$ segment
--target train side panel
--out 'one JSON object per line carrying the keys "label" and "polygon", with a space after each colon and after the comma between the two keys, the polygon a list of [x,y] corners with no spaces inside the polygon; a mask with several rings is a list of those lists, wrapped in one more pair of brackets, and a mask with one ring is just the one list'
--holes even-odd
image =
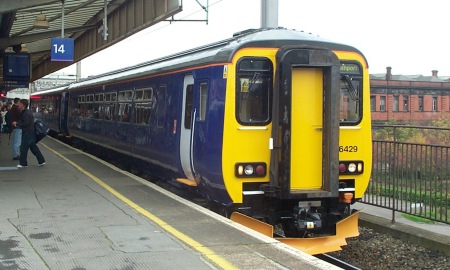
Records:
{"label": "train side panel", "polygon": [[[264,119],[257,119],[262,113],[256,111],[252,111],[254,105],[258,106],[262,100],[269,102],[271,93],[269,89],[265,89],[267,95],[259,97],[252,93],[252,89],[247,89],[246,85],[250,83],[251,77],[245,73],[237,78],[238,68],[238,61],[253,60],[273,63],[277,49],[251,48],[246,48],[235,53],[232,63],[228,67],[228,73],[226,103],[224,125],[226,127],[224,133],[222,165],[223,167],[223,175],[226,188],[234,204],[243,203],[244,183],[256,183],[260,184],[269,182],[269,175],[265,173],[256,177],[246,177],[243,173],[241,178],[236,175],[236,170],[245,169],[246,164],[255,163],[265,164],[264,167],[267,173],[270,158],[269,139],[271,136],[271,125],[270,121],[269,110],[265,111]],[[273,77],[273,66],[270,72]],[[249,95],[245,98],[243,95]],[[237,111],[241,111],[240,115]]]}
{"label": "train side panel", "polygon": [[225,87],[226,78],[224,78],[224,65],[219,65],[193,70],[194,84],[194,89],[192,107],[192,120],[191,129],[192,143],[191,147],[192,169],[194,179],[198,185],[197,187],[200,193],[214,201],[223,204],[229,203],[230,199],[225,189],[222,174],[222,149],[224,125]]}
{"label": "train side panel", "polygon": [[[168,171],[172,174],[172,178],[192,178],[197,184],[198,191],[202,194],[221,204],[230,204],[230,199],[223,184],[221,159],[222,153],[223,124],[225,100],[225,91],[224,64],[197,68],[118,84],[107,85],[100,87],[71,90],[68,111],[68,125],[70,134],[76,137],[141,158],[164,169],[151,171],[156,177],[167,178]],[[192,172],[191,176],[185,174],[181,159],[183,151],[187,151],[189,171]],[[181,128],[188,131],[182,135],[187,137],[187,148],[182,147]],[[148,95],[149,99],[145,101],[139,101],[139,91],[144,91],[144,96]],[[182,84],[187,76],[192,76],[193,80],[189,85]],[[183,91],[191,91],[186,97],[183,104]],[[145,119],[140,119],[145,115],[149,116]],[[125,118],[127,114],[131,119]]]}
{"label": "train side panel", "polygon": [[[361,163],[363,167],[361,172],[342,174],[340,176],[340,180],[350,183],[346,188],[355,188],[354,195],[354,199],[361,199],[368,186],[372,167],[372,146],[371,123],[370,100],[370,78],[367,64],[363,56],[354,52],[347,52],[337,51],[336,53],[341,60],[348,65],[342,65],[341,69],[361,68],[357,73],[361,74],[363,79],[357,87],[361,88],[360,105],[360,118],[355,119],[355,124],[347,125],[340,125],[339,160],[348,164],[349,161],[354,161],[355,164]],[[346,105],[350,102],[351,98],[343,97],[348,99],[342,99],[340,103],[341,109],[341,114],[346,112]]]}

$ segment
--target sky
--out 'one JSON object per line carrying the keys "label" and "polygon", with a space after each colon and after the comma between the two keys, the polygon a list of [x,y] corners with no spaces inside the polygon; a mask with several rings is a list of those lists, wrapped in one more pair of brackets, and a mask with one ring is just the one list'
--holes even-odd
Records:
{"label": "sky", "polygon": [[[278,26],[302,31],[355,47],[363,53],[368,61],[370,74],[385,73],[388,66],[392,67],[392,74],[431,76],[432,70],[438,70],[438,76],[450,76],[450,20],[447,0],[376,0],[372,1],[356,0],[278,0]],[[209,0],[208,22],[161,22],[81,61],[81,77],[99,74],[139,63],[229,38],[236,32],[261,26],[261,0]],[[175,15],[175,19],[206,20],[206,14],[196,0],[183,0],[183,11]],[[75,75],[75,64],[55,73]],[[198,0],[201,4],[206,5],[207,0]]]}

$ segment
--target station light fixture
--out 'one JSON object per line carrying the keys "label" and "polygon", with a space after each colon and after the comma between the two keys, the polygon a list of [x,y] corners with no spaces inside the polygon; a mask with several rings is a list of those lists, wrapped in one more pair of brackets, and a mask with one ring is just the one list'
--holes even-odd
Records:
{"label": "station light fixture", "polygon": [[33,23],[34,28],[39,29],[48,29],[49,27],[49,22],[47,20],[45,15],[43,14],[39,14],[36,16],[36,20]]}

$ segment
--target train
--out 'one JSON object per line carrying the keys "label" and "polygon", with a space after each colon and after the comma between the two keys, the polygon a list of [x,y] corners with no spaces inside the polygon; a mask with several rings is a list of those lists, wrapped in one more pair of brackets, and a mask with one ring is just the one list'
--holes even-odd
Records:
{"label": "train", "polygon": [[251,29],[236,33],[230,38],[203,46],[49,89],[32,93],[30,107],[38,118],[61,137],[79,140],[143,161],[142,170],[150,166],[152,175],[180,185],[201,195],[211,207],[233,220],[310,254],[317,254],[340,250],[346,243],[346,238],[358,235],[358,212],[351,206],[362,197],[369,183],[372,165],[370,99],[368,64],[364,55],[356,48],[308,33],[279,27],[270,29]]}

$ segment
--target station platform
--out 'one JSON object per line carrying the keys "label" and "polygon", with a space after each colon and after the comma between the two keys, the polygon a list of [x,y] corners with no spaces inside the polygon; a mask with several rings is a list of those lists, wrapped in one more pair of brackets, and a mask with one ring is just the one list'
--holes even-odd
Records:
{"label": "station platform", "polygon": [[49,137],[44,138],[38,145],[46,160],[46,165],[39,167],[36,159],[29,151],[27,168],[17,168],[18,161],[12,160],[11,149],[7,135],[3,134],[0,146],[0,269],[30,269],[73,270],[154,269],[309,269],[340,269],[334,266],[253,231],[174,195],[151,183]]}

